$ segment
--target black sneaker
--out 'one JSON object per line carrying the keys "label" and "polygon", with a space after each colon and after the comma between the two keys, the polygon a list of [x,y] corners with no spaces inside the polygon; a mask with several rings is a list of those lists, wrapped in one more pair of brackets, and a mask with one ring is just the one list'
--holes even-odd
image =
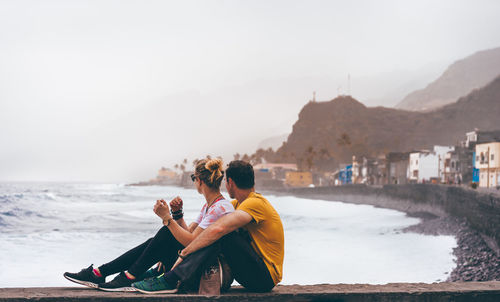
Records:
{"label": "black sneaker", "polygon": [[112,280],[108,282],[104,283],[100,283],[98,286],[99,289],[106,291],[135,291],[135,290],[131,285],[134,280],[130,280],[125,274],[124,272],[121,272]]}
{"label": "black sneaker", "polygon": [[83,269],[80,272],[76,273],[72,273],[66,272],[62,275],[70,281],[83,285],[94,288],[98,288],[98,284],[105,282],[105,277],[100,277],[96,276],[93,272],[93,265],[91,265],[87,268]]}

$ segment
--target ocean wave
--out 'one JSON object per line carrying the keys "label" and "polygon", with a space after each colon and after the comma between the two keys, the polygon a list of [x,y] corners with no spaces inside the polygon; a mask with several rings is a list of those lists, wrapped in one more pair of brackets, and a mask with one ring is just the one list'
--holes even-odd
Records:
{"label": "ocean wave", "polygon": [[45,216],[39,213],[29,210],[27,210],[23,209],[16,207],[12,209],[7,211],[0,212],[0,215],[8,217],[24,218],[25,217],[33,217],[33,216],[41,218],[46,218]]}
{"label": "ocean wave", "polygon": [[4,204],[7,203],[11,203],[12,201],[9,195],[0,195],[0,203]]}
{"label": "ocean wave", "polygon": [[10,203],[15,202],[24,198],[25,197],[24,194],[18,193],[20,194],[8,194],[0,195],[0,202],[3,203]]}

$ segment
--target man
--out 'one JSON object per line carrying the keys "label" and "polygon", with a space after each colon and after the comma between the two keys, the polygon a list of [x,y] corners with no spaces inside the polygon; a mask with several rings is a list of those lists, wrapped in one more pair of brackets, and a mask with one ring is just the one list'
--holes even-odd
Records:
{"label": "man", "polygon": [[179,258],[172,270],[159,277],[135,283],[131,286],[144,293],[176,293],[178,281],[184,281],[188,280],[204,269],[208,264],[213,263],[218,254],[222,253],[231,269],[233,276],[239,283],[250,291],[263,292],[270,291],[282,278],[282,269],[284,253],[284,234],[281,220],[277,212],[267,200],[254,190],[254,173],[253,168],[249,163],[237,160],[231,162],[226,170],[226,188],[231,198],[235,211],[222,217],[209,227],[179,253]]}

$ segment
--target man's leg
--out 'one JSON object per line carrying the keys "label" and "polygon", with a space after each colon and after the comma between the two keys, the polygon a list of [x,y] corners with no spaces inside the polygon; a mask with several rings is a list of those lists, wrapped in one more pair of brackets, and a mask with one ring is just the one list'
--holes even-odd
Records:
{"label": "man's leg", "polygon": [[266,292],[271,290],[275,285],[271,277],[267,267],[264,262],[255,251],[248,240],[237,232],[233,232],[220,239],[220,243],[221,251],[231,269],[233,275],[237,282],[249,290],[259,292]]}
{"label": "man's leg", "polygon": [[159,277],[134,283],[133,286],[138,291],[150,294],[153,293],[177,293],[178,281],[182,281],[184,285],[188,284],[191,285],[197,279],[199,280],[200,272],[215,260],[218,254],[219,245],[216,243],[191,254],[175,268],[167,272],[163,275]]}
{"label": "man's leg", "polygon": [[206,269],[209,265],[215,261],[220,250],[218,243],[215,243],[191,254],[184,260],[175,268],[171,271],[166,273],[167,277],[167,280],[169,276],[173,277],[169,280],[175,281],[175,279],[179,280],[183,282],[190,280],[195,276],[199,275],[202,270]]}
{"label": "man's leg", "polygon": [[256,253],[248,240],[237,232],[233,232],[226,235],[210,246],[204,248],[190,255],[173,270],[165,275],[168,281],[173,282],[176,277],[182,281],[188,280],[195,274],[206,267],[207,263],[212,263],[220,252],[224,255],[226,260],[232,271],[234,278],[243,286],[251,291],[263,292],[271,290],[275,285],[264,262]]}

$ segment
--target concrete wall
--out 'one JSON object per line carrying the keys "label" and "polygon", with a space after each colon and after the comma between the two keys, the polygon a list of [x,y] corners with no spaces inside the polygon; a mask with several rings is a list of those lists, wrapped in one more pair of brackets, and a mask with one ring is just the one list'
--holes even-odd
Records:
{"label": "concrete wall", "polygon": [[496,281],[488,282],[446,283],[423,284],[397,283],[384,285],[348,284],[331,285],[327,284],[302,286],[296,285],[285,286],[279,285],[269,293],[249,293],[239,287],[233,288],[227,293],[215,297],[181,294],[146,295],[136,292],[105,292],[87,288],[0,288],[0,301],[9,302],[34,301],[77,301],[81,302],[106,301],[147,301],[151,302],[170,301],[178,302],[183,301],[275,301],[283,302],[296,301],[304,301],[369,302],[447,302],[451,301],[458,302],[500,302],[500,282]]}
{"label": "concrete wall", "polygon": [[338,201],[361,204],[368,204],[380,207],[398,210],[411,214],[418,214],[424,211],[440,217],[448,215],[466,218],[474,229],[491,238],[500,246],[500,195],[487,194],[460,187],[428,184],[407,184],[405,185],[386,185],[382,187],[373,187],[362,185],[354,185],[333,187],[301,188],[288,189],[287,193],[297,196]]}

